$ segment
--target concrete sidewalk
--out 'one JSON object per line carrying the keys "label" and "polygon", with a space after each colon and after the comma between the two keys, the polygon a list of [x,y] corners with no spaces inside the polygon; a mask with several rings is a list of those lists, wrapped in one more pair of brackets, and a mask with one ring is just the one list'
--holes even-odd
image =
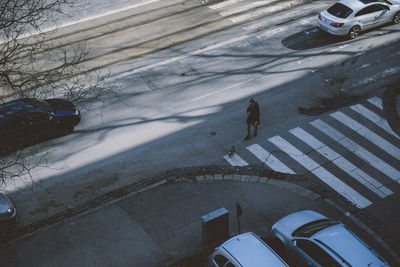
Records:
{"label": "concrete sidewalk", "polygon": [[349,218],[315,193],[298,185],[284,181],[284,177],[273,179],[257,175],[217,174],[215,175],[199,175],[191,178],[162,180],[156,187],[152,186],[145,187],[121,198],[117,198],[100,207],[60,221],[53,226],[22,236],[1,246],[0,253],[3,266],[157,266],[168,266],[181,259],[205,249],[202,239],[201,217],[206,214],[222,207],[226,208],[230,213],[230,235],[238,234],[235,208],[238,202],[244,211],[241,220],[241,232],[251,231],[267,239],[272,224],[281,217],[291,212],[306,209],[312,209],[339,220],[349,226],[358,235],[385,257],[385,253],[363,229],[359,229]]}
{"label": "concrete sidewalk", "polygon": [[234,211],[237,202],[242,206],[241,226],[242,232],[252,231],[264,237],[268,235],[270,227],[278,218],[296,210],[313,209],[335,218],[344,217],[340,213],[312,192],[289,183],[265,178],[256,180],[255,176],[230,175],[225,177],[225,181],[208,181],[205,176],[203,181],[194,182],[184,181],[167,183],[147,191],[139,193],[91,213],[86,213],[73,217],[62,223],[20,238],[2,245],[0,252],[3,266],[166,266],[203,248],[202,237],[201,216],[225,206],[230,212],[230,235],[237,234],[237,222]]}

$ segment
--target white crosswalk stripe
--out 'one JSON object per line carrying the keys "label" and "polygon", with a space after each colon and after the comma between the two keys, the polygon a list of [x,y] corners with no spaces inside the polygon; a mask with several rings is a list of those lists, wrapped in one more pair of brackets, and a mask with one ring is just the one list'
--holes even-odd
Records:
{"label": "white crosswalk stripe", "polygon": [[229,162],[231,166],[245,166],[249,164],[238,155],[235,153],[230,157],[229,155],[225,155],[224,158],[225,160]]}
{"label": "white crosswalk stripe", "polygon": [[355,205],[360,208],[364,208],[369,206],[373,203],[367,199],[359,193],[339,179],[302,152],[281,137],[279,136],[274,136],[274,137],[267,139],[272,143],[298,162],[333,189],[351,202]]}
{"label": "white crosswalk stripe", "polygon": [[400,138],[391,128],[386,120],[361,104],[357,104],[350,107],[352,109],[371,121],[384,130],[390,134],[400,139]]}
{"label": "white crosswalk stripe", "polygon": [[347,126],[362,136],[378,146],[394,157],[400,160],[400,149],[396,147],[386,140],[359,123],[343,113],[339,111],[334,113],[330,115],[340,122]]}
{"label": "white crosswalk stripe", "polygon": [[[383,199],[394,194],[395,190],[389,188],[392,184],[388,184],[389,178],[400,185],[400,147],[396,141],[399,137],[392,131],[387,120],[378,114],[367,104],[356,104],[330,114],[326,120],[322,118],[314,120],[308,123],[315,128],[312,134],[303,127],[296,127],[288,131],[293,136],[290,142],[281,135],[276,135],[267,140],[277,148],[268,150],[257,144],[251,144],[245,148],[259,160],[274,171],[292,174],[299,173],[301,166],[359,208],[364,208],[370,206],[373,200],[379,198]],[[245,166],[249,164],[236,153],[233,157],[223,157],[233,166]],[[381,110],[383,109],[382,100],[376,96],[366,100],[371,104]],[[347,136],[343,134],[343,129],[350,129],[358,133]],[[326,158],[319,163],[310,155],[319,155]],[[291,159],[289,164],[286,155],[298,163],[294,167]],[[327,123],[333,119],[339,122],[334,124]],[[352,186],[348,185],[345,181],[349,181]],[[318,154],[308,154],[314,151]],[[333,141],[326,141],[328,137]],[[342,154],[344,150],[350,151]],[[255,161],[249,158],[249,162]],[[370,142],[362,141],[366,139]],[[307,151],[305,145],[309,147]]]}
{"label": "white crosswalk stripe", "polygon": [[268,166],[273,170],[278,172],[294,174],[296,173],[288,167],[283,163],[280,161],[273,155],[257,144],[254,144],[246,148],[252,153],[262,162]]}
{"label": "white crosswalk stripe", "polygon": [[356,143],[329,125],[319,119],[311,122],[312,125],[330,137],[337,142],[341,144],[346,148],[377,169],[383,173],[396,182],[400,183],[400,171],[399,171],[384,161],[379,158]]}
{"label": "white crosswalk stripe", "polygon": [[368,103],[369,102],[377,107],[382,110],[383,110],[382,101],[380,98],[376,97],[371,97],[373,98],[368,99]]}
{"label": "white crosswalk stripe", "polygon": [[343,157],[330,148],[310,134],[304,130],[300,128],[296,128],[289,131],[292,132],[291,133],[314,149],[333,163],[349,175],[375,193],[379,196],[383,198],[394,193],[391,190],[384,186]]}

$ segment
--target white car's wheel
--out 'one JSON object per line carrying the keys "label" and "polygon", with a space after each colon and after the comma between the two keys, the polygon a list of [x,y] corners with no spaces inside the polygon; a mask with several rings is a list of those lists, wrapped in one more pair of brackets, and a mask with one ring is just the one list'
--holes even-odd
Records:
{"label": "white car's wheel", "polygon": [[394,24],[399,24],[400,22],[400,12],[397,12],[393,18],[393,20],[392,20]]}
{"label": "white car's wheel", "polygon": [[349,32],[348,35],[350,39],[354,39],[359,35],[361,31],[361,27],[358,25],[356,25],[352,27]]}

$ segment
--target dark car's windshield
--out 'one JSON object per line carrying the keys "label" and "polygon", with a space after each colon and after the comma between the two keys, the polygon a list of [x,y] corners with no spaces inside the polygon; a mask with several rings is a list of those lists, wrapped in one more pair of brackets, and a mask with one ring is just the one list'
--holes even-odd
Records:
{"label": "dark car's windshield", "polygon": [[352,9],[340,3],[337,3],[335,4],[329,8],[328,8],[327,12],[332,15],[343,19],[348,17],[353,11]]}
{"label": "dark car's windshield", "polygon": [[333,220],[329,219],[324,219],[315,221],[312,222],[304,225],[300,227],[294,232],[293,231],[293,236],[300,237],[310,237],[316,233],[330,226],[339,224],[339,223]]}
{"label": "dark car's windshield", "polygon": [[53,109],[50,104],[44,101],[35,99],[30,99],[29,104],[30,104],[34,107],[43,111],[48,112],[53,112]]}

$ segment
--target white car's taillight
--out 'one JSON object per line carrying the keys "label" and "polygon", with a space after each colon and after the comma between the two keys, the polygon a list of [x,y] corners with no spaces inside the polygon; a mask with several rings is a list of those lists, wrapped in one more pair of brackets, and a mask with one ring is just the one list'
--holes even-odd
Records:
{"label": "white car's taillight", "polygon": [[330,23],[331,26],[338,28],[343,26],[345,24],[343,23]]}

